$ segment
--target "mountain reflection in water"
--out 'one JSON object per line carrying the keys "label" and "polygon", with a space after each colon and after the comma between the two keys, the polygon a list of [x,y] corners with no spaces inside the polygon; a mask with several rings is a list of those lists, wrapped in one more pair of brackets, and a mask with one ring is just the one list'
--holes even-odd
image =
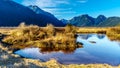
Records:
{"label": "mountain reflection in water", "polygon": [[[65,49],[66,53],[65,54],[64,50],[45,48],[44,49],[38,48],[27,48],[16,51],[15,53],[27,58],[38,59],[45,61],[47,61],[51,59],[52,58],[56,59],[59,62],[63,64],[86,64],[99,63],[103,63],[101,64],[105,63],[113,65],[119,65],[120,63],[120,52],[119,54],[120,50],[120,42],[114,41],[109,40],[107,36],[103,34],[82,34],[81,36],[81,34],[77,37],[76,42],[80,42],[83,43],[83,48],[77,48],[67,49],[67,48]],[[91,41],[94,42],[96,43],[91,43]],[[68,52],[71,51],[70,53]]]}

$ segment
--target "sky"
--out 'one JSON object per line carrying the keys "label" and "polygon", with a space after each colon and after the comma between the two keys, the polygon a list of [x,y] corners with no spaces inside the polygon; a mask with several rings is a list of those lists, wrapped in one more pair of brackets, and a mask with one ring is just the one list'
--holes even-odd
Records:
{"label": "sky", "polygon": [[59,19],[70,19],[76,16],[83,15],[83,14],[87,14],[93,17],[97,17],[99,15],[104,15],[108,17],[113,16],[120,16],[120,0],[12,0],[14,1],[21,4],[25,6],[32,5],[36,5],[42,9],[53,14]]}

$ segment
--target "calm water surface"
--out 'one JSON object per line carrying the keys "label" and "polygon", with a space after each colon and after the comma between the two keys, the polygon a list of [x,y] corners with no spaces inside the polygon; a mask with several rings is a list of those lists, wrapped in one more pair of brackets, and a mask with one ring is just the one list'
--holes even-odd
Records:
{"label": "calm water surface", "polygon": [[78,64],[83,64],[98,63],[105,63],[113,65],[119,65],[120,63],[120,43],[116,41],[110,41],[106,35],[102,34],[81,34],[77,37],[76,41],[78,42],[82,42],[83,44],[83,48],[77,48],[74,52],[70,53],[65,53],[61,51],[55,52],[57,51],[47,52],[41,52],[41,49],[37,48],[26,48],[15,52],[15,53],[27,58],[38,59],[45,61],[47,61],[51,59],[52,58],[56,59],[59,63],[66,64],[73,64],[71,63]]}

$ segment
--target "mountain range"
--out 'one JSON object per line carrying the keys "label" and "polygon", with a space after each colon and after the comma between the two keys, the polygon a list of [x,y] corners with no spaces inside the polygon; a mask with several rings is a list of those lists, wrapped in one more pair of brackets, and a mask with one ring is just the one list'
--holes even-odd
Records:
{"label": "mountain range", "polygon": [[105,17],[104,15],[100,15],[96,18],[92,17],[87,14],[82,15],[78,16],[71,18],[73,19],[68,20],[62,19],[61,21],[64,23],[73,25],[79,27],[109,27],[116,26],[120,25],[120,17]]}
{"label": "mountain range", "polygon": [[48,24],[53,24],[55,26],[63,26],[66,24],[64,24],[60,21],[53,15],[52,14],[45,11],[41,9],[36,6],[31,6],[33,5],[28,6],[24,6],[17,3],[11,0],[0,0],[0,26],[17,26],[22,22],[24,22],[29,25],[29,24],[33,24],[41,26],[46,26]]}
{"label": "mountain range", "polygon": [[46,24],[51,24],[57,27],[63,27],[68,24],[69,24],[79,27],[104,27],[115,26],[120,25],[120,17],[107,17],[103,15],[100,15],[96,18],[93,17],[88,15],[89,14],[86,14],[74,17],[72,19],[68,20],[63,19],[59,20],[52,14],[41,9],[38,6],[34,5],[24,6],[17,3],[11,0],[0,0],[0,26],[18,26],[21,22],[25,22],[27,25],[32,24],[38,25],[39,26],[43,26],[41,27],[48,25]]}

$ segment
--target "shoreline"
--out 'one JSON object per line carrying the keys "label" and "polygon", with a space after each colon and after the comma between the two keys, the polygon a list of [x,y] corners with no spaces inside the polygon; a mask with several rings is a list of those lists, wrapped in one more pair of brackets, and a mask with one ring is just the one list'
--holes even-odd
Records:
{"label": "shoreline", "polygon": [[42,62],[42,61],[36,59],[32,59],[22,58],[18,55],[12,53],[12,51],[9,51],[9,49],[2,46],[2,44],[0,44],[0,50],[1,56],[0,54],[1,58],[0,56],[1,63],[0,61],[0,67],[31,67],[29,68],[35,67],[40,68],[38,67],[45,68],[52,68],[50,67],[55,68],[120,68],[120,64],[119,66],[112,66],[108,64],[69,64],[67,65],[58,63],[55,59],[52,59],[46,62]]}

